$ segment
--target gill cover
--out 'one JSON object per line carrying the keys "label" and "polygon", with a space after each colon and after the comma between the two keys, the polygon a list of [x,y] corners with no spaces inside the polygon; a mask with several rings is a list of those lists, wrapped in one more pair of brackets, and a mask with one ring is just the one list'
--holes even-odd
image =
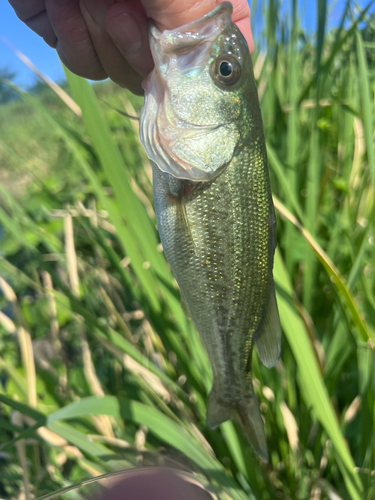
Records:
{"label": "gill cover", "polygon": [[150,44],[155,64],[155,68],[144,83],[145,101],[140,118],[140,139],[149,158],[163,171],[177,178],[193,181],[207,181],[213,179],[231,160],[241,137],[236,123],[241,112],[241,101],[235,90],[240,84],[240,73],[235,82],[224,73],[223,79],[217,78],[212,69],[219,58],[229,54],[229,64],[225,61],[223,67],[225,72],[231,71],[233,61],[239,74],[241,70],[243,44],[238,43],[242,36],[231,20],[232,6],[228,1],[220,4],[211,12],[202,18],[175,30],[161,32],[153,25],[150,29]]}

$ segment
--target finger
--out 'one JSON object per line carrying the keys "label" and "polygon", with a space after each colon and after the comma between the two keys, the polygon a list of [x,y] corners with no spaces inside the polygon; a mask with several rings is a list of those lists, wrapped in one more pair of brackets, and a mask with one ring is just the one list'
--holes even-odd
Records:
{"label": "finger", "polygon": [[54,48],[56,47],[57,42],[57,38],[55,33],[50,22],[46,11],[44,11],[32,17],[25,20],[25,24],[32,30],[37,34],[42,37],[47,44]]}
{"label": "finger", "polygon": [[77,75],[94,80],[98,80],[105,79],[107,76],[97,56],[83,17],[80,10],[78,0],[46,0],[46,10],[52,26],[57,37],[58,41],[56,49],[61,59],[68,68]]}
{"label": "finger", "polygon": [[104,27],[109,4],[112,3],[111,0],[98,0],[94,2],[90,0],[81,0],[81,10],[91,37],[91,39],[103,68],[109,77],[118,84],[129,89],[134,93],[142,94],[141,83],[143,79],[141,75],[136,71],[132,67],[124,58],[120,51],[116,46]]}
{"label": "finger", "polygon": [[[183,2],[177,2],[173,0],[161,0],[157,2],[153,0],[142,0],[146,13],[149,17],[153,19],[160,30],[169,29],[173,29],[198,19],[212,10],[218,2],[220,3],[225,0],[203,0],[199,2],[195,0],[186,0]],[[250,21],[250,9],[246,0],[231,0],[233,7],[232,21],[235,22],[247,41],[251,53],[254,47],[251,30]]]}
{"label": "finger", "polygon": [[195,0],[184,0],[182,3],[174,0],[160,0],[156,2],[153,0],[141,0],[146,12],[147,16],[151,18],[155,21],[156,25],[159,30],[169,30],[177,28],[200,18],[212,10],[216,4],[215,0],[203,0],[199,1]]}
{"label": "finger", "polygon": [[118,49],[130,65],[140,74],[144,77],[148,75],[154,66],[148,40],[148,30],[149,20],[140,3],[130,1],[117,3],[111,7],[107,13],[105,21],[105,28]]}
{"label": "finger", "polygon": [[36,15],[45,10],[45,0],[9,0],[10,5],[13,7],[18,18],[24,21]]}
{"label": "finger", "polygon": [[47,44],[54,48],[57,42],[57,39],[45,10],[45,4],[44,0],[33,0],[29,1],[21,0],[9,0],[9,2],[15,11],[16,14],[27,26],[44,39]]}

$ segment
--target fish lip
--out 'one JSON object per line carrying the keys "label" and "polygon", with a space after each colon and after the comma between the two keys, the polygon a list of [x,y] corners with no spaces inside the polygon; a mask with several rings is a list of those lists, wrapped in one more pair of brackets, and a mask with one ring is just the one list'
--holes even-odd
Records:
{"label": "fish lip", "polygon": [[[214,9],[200,18],[175,29],[160,31],[152,20],[150,23],[149,36],[150,44],[152,49],[156,46],[166,55],[172,53],[182,53],[208,40],[207,35],[204,31],[204,28],[210,25],[215,18],[220,19],[225,13],[229,14],[228,20],[231,20],[231,16],[233,12],[233,7],[230,2],[224,1],[216,6]],[[223,30],[225,26],[225,20],[222,20],[222,27],[218,26],[219,22],[213,29],[212,38],[216,38]]]}

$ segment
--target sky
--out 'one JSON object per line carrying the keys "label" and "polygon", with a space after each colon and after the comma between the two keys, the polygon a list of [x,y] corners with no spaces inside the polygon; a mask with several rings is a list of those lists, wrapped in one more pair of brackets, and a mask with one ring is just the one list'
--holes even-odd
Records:
{"label": "sky", "polygon": [[[58,57],[55,50],[46,45],[44,41],[19,20],[7,0],[0,0],[0,37],[3,36],[11,42],[15,47],[29,58],[34,64],[38,68],[56,81],[61,81],[64,77],[64,73]],[[14,54],[0,38],[0,69],[6,66],[17,73],[16,83],[23,87],[32,84],[35,80],[35,76]]]}
{"label": "sky", "polygon": [[[2,36],[9,40],[16,48],[24,54],[43,72],[54,80],[58,82],[64,79],[64,73],[58,57],[55,51],[46,45],[42,39],[35,34],[18,19],[7,1],[8,0],[0,0],[0,37]],[[35,83],[35,76],[14,54],[0,39],[0,68],[7,67],[12,71],[16,72],[17,76],[15,82],[24,88]],[[311,32],[315,29],[315,2],[308,0],[299,0],[299,15],[303,27]],[[329,11],[328,18],[328,27],[336,26],[340,18],[340,14],[345,3],[344,0],[331,0],[330,5],[332,6]],[[357,3],[361,6],[366,6],[367,0],[359,0]],[[259,15],[253,17],[253,23],[259,19]]]}

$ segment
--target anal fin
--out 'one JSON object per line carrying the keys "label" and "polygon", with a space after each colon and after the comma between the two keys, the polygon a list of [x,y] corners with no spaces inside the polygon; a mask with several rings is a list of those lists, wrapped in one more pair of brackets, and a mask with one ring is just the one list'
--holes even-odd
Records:
{"label": "anal fin", "polygon": [[281,328],[275,293],[274,284],[272,284],[272,288],[268,305],[267,311],[259,332],[257,334],[255,341],[259,357],[264,366],[271,368],[275,366],[279,359],[281,348]]}

